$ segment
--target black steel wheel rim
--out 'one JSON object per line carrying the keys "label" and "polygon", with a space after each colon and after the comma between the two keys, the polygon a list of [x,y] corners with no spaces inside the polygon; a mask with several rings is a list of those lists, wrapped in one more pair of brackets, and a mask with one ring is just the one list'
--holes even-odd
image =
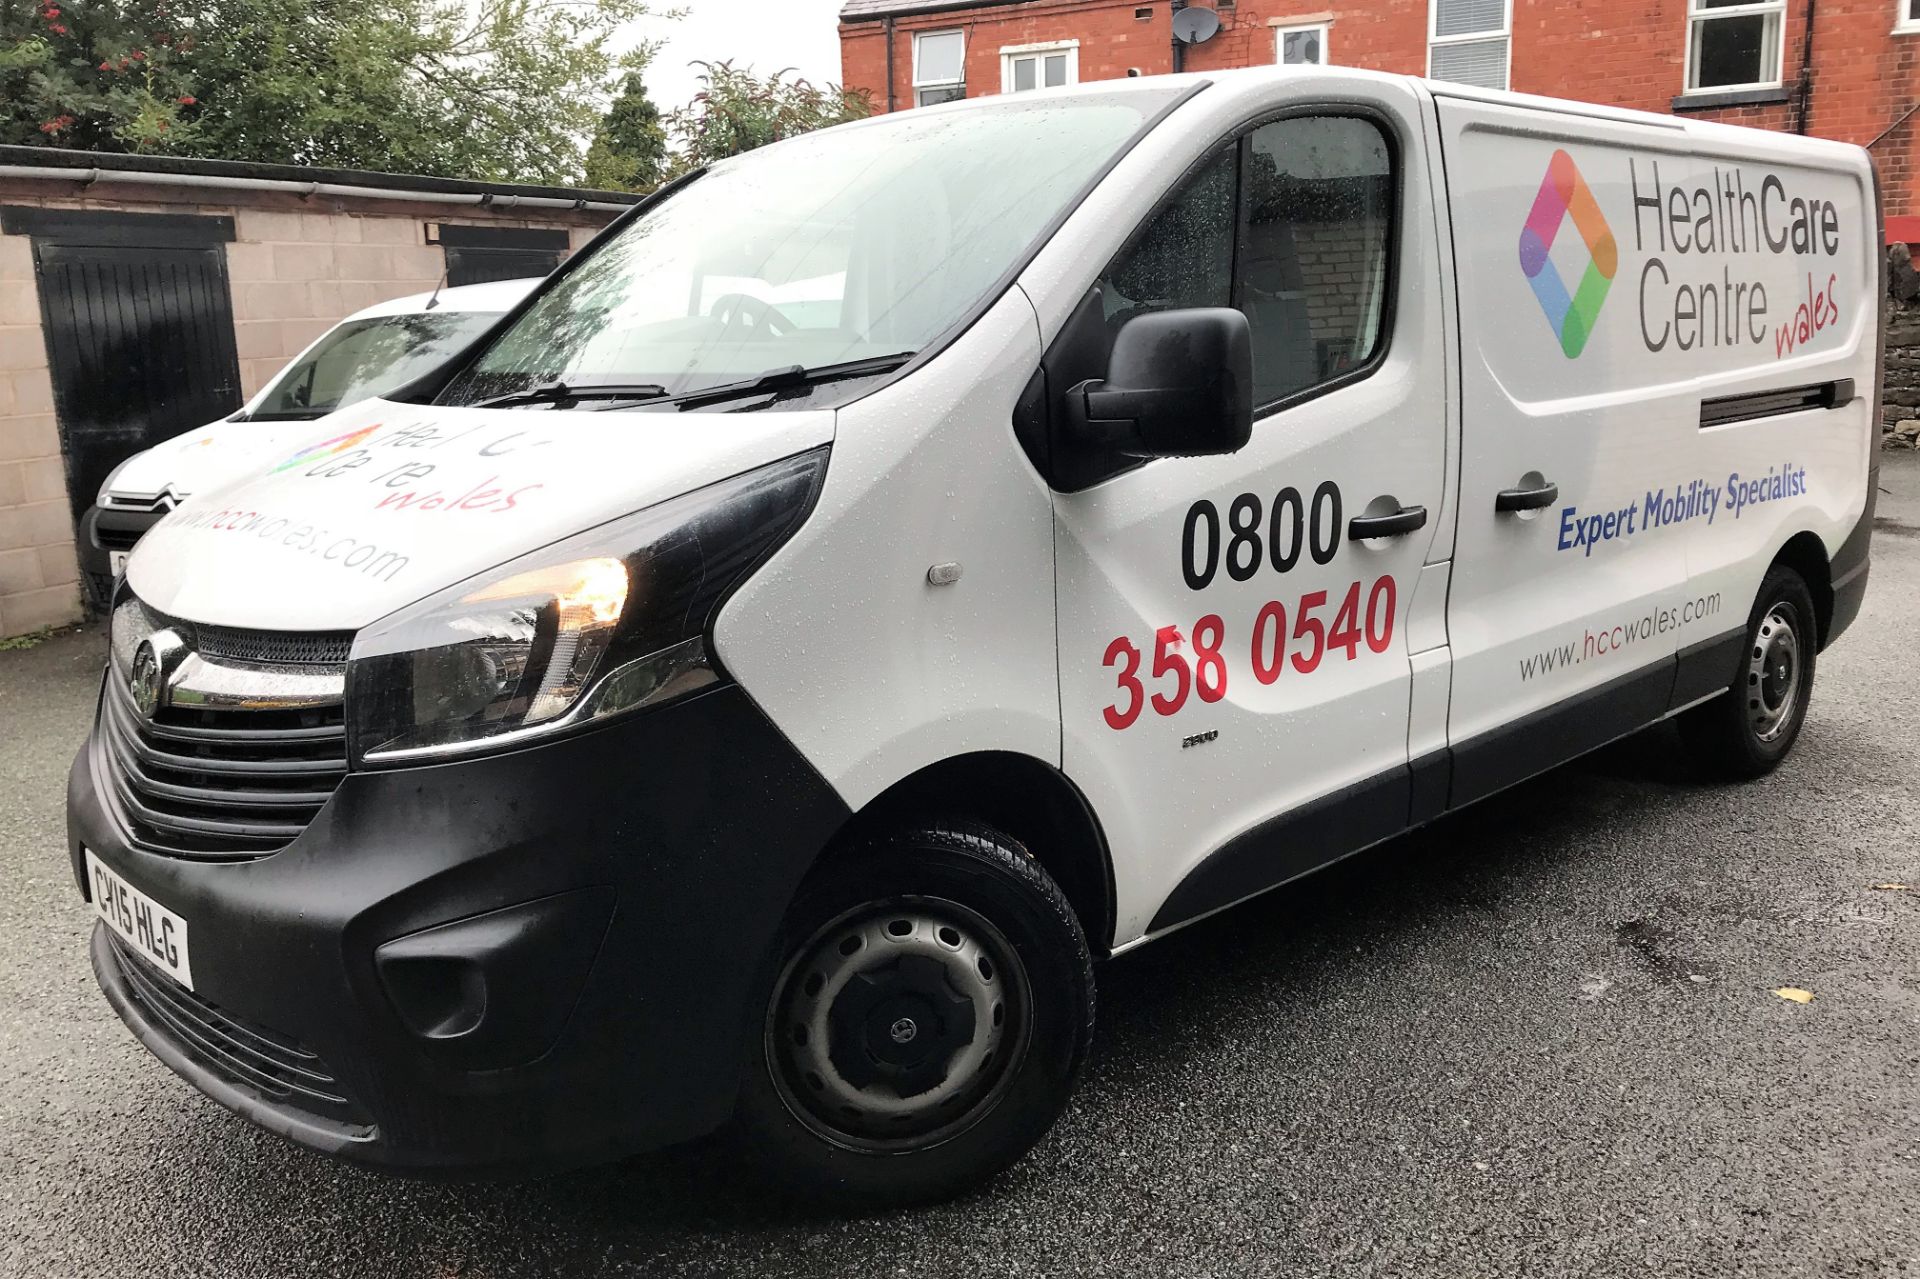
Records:
{"label": "black steel wheel rim", "polygon": [[904,1152],[939,1145],[973,1126],[996,1106],[1017,1073],[1031,1040],[1031,988],[1023,962],[1002,931],[977,912],[949,899],[905,895],[863,905],[839,916],[812,935],[780,974],[768,1011],[764,1044],[770,1073],[787,1110],[819,1137],[846,1148],[876,1152]]}

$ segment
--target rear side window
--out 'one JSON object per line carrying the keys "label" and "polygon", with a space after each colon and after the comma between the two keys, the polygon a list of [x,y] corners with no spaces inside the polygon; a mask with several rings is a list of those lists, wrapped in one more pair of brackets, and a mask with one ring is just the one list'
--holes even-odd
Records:
{"label": "rear side window", "polygon": [[1165,309],[1232,305],[1247,314],[1252,334],[1256,406],[1267,409],[1364,369],[1385,346],[1395,212],[1393,154],[1382,128],[1366,118],[1328,115],[1287,118],[1261,127],[1227,146],[1189,179],[1114,261],[1098,283],[1110,341],[1121,325],[1138,314]]}

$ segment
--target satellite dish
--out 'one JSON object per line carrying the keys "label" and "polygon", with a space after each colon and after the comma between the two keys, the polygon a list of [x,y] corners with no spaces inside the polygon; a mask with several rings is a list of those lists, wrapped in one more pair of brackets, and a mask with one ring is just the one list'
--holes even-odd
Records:
{"label": "satellite dish", "polygon": [[1172,28],[1174,39],[1184,44],[1196,45],[1206,42],[1219,32],[1221,25],[1217,12],[1210,8],[1189,8],[1181,9],[1173,15]]}

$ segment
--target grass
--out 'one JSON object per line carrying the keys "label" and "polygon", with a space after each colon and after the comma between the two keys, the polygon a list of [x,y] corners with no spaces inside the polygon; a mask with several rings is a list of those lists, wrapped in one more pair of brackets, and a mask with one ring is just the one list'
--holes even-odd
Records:
{"label": "grass", "polygon": [[52,627],[43,627],[39,630],[16,636],[0,639],[0,652],[25,650],[34,648],[52,638],[54,632]]}

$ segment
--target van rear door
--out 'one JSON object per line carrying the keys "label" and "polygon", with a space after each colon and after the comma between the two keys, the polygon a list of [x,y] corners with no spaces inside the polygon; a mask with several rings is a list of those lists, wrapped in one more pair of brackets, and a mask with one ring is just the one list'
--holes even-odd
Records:
{"label": "van rear door", "polygon": [[1672,692],[1679,609],[1687,590],[1687,521],[1707,517],[1695,465],[1699,420],[1698,363],[1689,355],[1703,322],[1675,292],[1683,273],[1669,260],[1670,285],[1647,262],[1657,218],[1635,195],[1693,171],[1687,135],[1678,122],[1536,109],[1454,95],[1436,86],[1458,278],[1463,408],[1458,541],[1447,617],[1454,666],[1448,737],[1455,750],[1451,803],[1467,803],[1664,715]]}

